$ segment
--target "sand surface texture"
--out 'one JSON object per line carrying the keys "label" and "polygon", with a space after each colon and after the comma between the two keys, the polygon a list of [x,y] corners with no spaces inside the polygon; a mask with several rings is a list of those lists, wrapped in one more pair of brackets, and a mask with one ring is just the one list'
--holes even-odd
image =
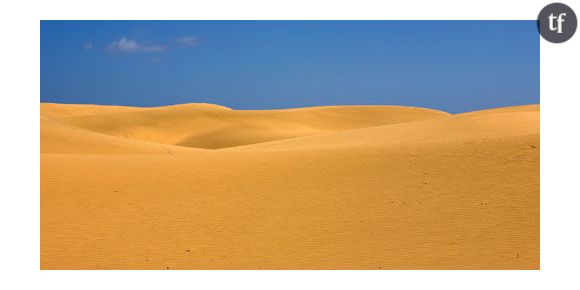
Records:
{"label": "sand surface texture", "polygon": [[52,104],[42,104],[40,112],[41,164],[41,269],[539,269],[540,251],[540,105],[503,108],[454,115],[430,109],[387,106],[345,106],[256,111],[241,111],[210,104],[188,104],[153,108]]}

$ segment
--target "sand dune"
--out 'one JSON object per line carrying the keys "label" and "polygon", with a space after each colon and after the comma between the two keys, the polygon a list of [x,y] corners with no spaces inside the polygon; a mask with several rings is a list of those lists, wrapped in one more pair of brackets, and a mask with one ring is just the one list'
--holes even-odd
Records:
{"label": "sand dune", "polygon": [[95,105],[63,104],[45,103],[41,103],[41,116],[58,118],[61,117],[68,117],[104,113],[121,112],[128,111],[143,110],[143,108],[130,107],[124,106],[109,106]]}
{"label": "sand dune", "polygon": [[328,132],[332,132],[357,128],[422,120],[449,115],[439,111],[417,108],[380,106],[322,107],[282,110],[262,111],[239,111],[213,105],[189,104],[185,105],[135,110],[111,111],[107,109],[97,113],[72,116],[68,114],[59,116],[62,121],[70,125],[91,131],[114,136],[150,142],[213,149],[249,144]]}
{"label": "sand dune", "polygon": [[186,148],[178,146],[173,146],[165,144],[160,144],[150,143],[122,138],[101,134],[65,124],[57,121],[41,117],[40,122],[41,134],[40,132],[41,146],[40,153],[79,154],[173,154],[179,152],[185,152],[194,151],[193,148]]}
{"label": "sand dune", "polygon": [[503,108],[455,115],[429,109],[382,106],[350,106],[261,111],[240,111],[210,104],[194,104],[149,108],[41,104],[41,268],[46,269],[539,269],[539,105]]}
{"label": "sand dune", "polygon": [[432,146],[436,143],[462,143],[480,139],[507,138],[515,138],[530,135],[539,135],[539,110],[535,112],[528,112],[526,107],[520,111],[513,107],[513,112],[507,113],[496,113],[464,114],[439,118],[421,122],[408,122],[351,130],[329,134],[322,134],[292,139],[231,148],[235,151],[278,150],[284,151],[293,150],[311,150],[317,148],[324,150],[337,147],[370,147],[377,146],[381,147],[399,145],[415,147],[420,146]]}

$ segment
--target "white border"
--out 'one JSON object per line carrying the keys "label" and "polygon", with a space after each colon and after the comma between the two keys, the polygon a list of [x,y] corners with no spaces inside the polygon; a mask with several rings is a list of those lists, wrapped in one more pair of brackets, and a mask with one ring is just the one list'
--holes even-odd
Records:
{"label": "white border", "polygon": [[[540,9],[552,1],[505,1],[489,0],[467,1],[368,1],[316,1],[311,0],[271,1],[172,1],[41,1],[4,2],[1,9],[0,60],[0,97],[4,106],[0,116],[2,156],[0,163],[0,219],[2,227],[0,243],[0,288],[7,289],[154,289],[184,286],[206,288],[251,288],[264,289],[339,288],[350,289],[388,287],[396,289],[419,288],[470,289],[573,288],[580,289],[575,275],[578,271],[579,251],[580,192],[576,177],[580,163],[579,120],[578,57],[580,32],[564,44],[541,43],[541,130],[542,134],[541,177],[541,271],[39,271],[39,122],[39,19],[314,19],[327,20],[331,19],[440,20],[456,19],[499,20],[524,20],[535,19]],[[580,13],[580,3],[574,0],[564,2]]]}

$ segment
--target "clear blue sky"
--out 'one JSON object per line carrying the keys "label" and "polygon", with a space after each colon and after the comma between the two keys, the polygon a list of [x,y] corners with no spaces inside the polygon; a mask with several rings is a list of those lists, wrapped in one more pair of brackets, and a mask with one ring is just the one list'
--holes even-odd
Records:
{"label": "clear blue sky", "polygon": [[429,107],[454,113],[503,106],[540,103],[540,40],[535,21],[525,21],[41,21],[41,102],[108,104],[140,106],[153,106],[194,102],[214,103],[238,109],[262,109],[330,105],[372,104]]}

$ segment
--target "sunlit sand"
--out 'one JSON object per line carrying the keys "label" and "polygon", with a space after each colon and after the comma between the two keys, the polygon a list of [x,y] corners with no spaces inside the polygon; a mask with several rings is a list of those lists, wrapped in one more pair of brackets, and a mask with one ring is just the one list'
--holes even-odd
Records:
{"label": "sunlit sand", "polygon": [[40,112],[41,166],[41,269],[539,269],[540,251],[540,105],[502,108],[454,115],[431,109],[389,106],[346,106],[302,108],[281,110],[234,110],[213,104],[189,104],[152,108],[54,104],[42,103]]}

